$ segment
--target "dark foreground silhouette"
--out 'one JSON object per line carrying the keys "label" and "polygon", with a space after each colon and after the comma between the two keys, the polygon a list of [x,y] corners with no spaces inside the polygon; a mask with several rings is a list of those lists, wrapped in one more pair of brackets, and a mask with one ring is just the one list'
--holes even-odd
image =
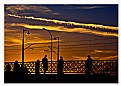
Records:
{"label": "dark foreground silhouette", "polygon": [[60,75],[56,74],[44,74],[34,75],[36,74],[21,75],[22,74],[16,75],[12,73],[14,72],[9,73],[11,74],[5,74],[4,77],[4,82],[7,83],[118,83],[118,76],[114,75],[101,74],[97,74],[88,76],[84,74],[64,74]]}
{"label": "dark foreground silhouette", "polygon": [[[14,64],[13,71],[11,71],[11,67],[12,68],[10,64],[8,63],[5,68],[4,81],[6,83],[118,83],[118,65],[116,65],[115,71],[117,72],[115,73],[116,72],[112,73],[108,73],[110,72],[104,73],[93,73],[92,70],[92,60],[89,54],[88,57],[86,61],[85,62],[85,74],[65,74],[65,72],[63,70],[63,66],[64,62],[62,56],[59,61],[58,59],[57,68],[57,74],[46,74],[46,72],[48,69],[48,60],[45,58],[47,57],[46,54],[42,62],[43,66],[43,71],[44,69],[43,73],[45,74],[39,74],[43,72],[40,72],[40,61],[38,60],[36,61],[35,66],[35,74],[30,74],[30,70],[29,72],[26,66],[23,66],[19,65],[18,61],[15,61]],[[109,75],[111,74],[116,74],[114,75]]]}
{"label": "dark foreground silhouette", "polygon": [[92,59],[89,54],[88,57],[86,61],[85,62],[85,68],[86,70],[85,71],[86,75],[90,75],[92,70]]}
{"label": "dark foreground silhouette", "polygon": [[64,62],[63,61],[63,57],[61,56],[59,61],[58,59],[57,68],[57,74],[63,74],[63,66]]}
{"label": "dark foreground silhouette", "polygon": [[45,56],[42,60],[43,67],[44,73],[45,74],[48,69],[48,62],[47,55],[45,55]]}

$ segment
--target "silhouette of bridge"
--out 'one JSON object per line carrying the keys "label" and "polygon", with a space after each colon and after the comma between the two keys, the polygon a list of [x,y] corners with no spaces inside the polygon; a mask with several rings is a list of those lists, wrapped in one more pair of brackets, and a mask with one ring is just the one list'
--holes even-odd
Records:
{"label": "silhouette of bridge", "polygon": [[[27,75],[26,74],[24,75],[19,74],[15,75],[13,71],[14,69],[14,62],[5,62],[4,65],[4,72],[5,70],[4,78],[4,82],[7,83],[53,83],[57,82],[62,83],[118,83],[118,60],[93,60],[92,63],[92,74],[87,76],[86,74],[85,76],[85,60],[73,60],[69,61],[64,61],[64,66],[63,70],[64,74],[60,75],[57,74],[57,61],[52,61],[52,75],[51,72],[51,61],[48,61],[48,70],[46,74],[44,74],[43,66],[42,65],[42,61],[40,61],[40,71],[39,69],[40,74],[38,75],[35,74],[35,66],[36,62],[35,61],[31,62],[24,62],[24,65],[28,70],[29,71]],[[8,75],[6,72],[5,68],[8,64],[11,65],[11,71]],[[22,66],[22,62],[17,63]]]}
{"label": "silhouette of bridge", "polygon": [[[118,73],[117,69],[118,67],[118,61],[116,60],[93,60],[92,63],[92,73],[96,74],[97,73],[104,73],[112,75],[114,75]],[[70,61],[64,61],[64,68],[63,70],[64,74],[85,74],[85,60],[72,60]],[[34,62],[24,62],[24,66],[26,66],[26,68],[27,68],[29,72],[28,74],[35,74],[35,65],[36,61],[32,61]],[[56,74],[57,72],[57,61],[52,61],[52,74]],[[11,65],[11,71],[13,71],[14,67],[14,62],[5,62],[4,65],[4,71],[7,64]],[[48,67],[47,74],[51,73],[51,61],[48,61]],[[40,71],[39,69],[40,74],[43,74],[44,72],[43,68],[42,61],[40,61]],[[22,62],[18,62],[19,65],[22,65]]]}

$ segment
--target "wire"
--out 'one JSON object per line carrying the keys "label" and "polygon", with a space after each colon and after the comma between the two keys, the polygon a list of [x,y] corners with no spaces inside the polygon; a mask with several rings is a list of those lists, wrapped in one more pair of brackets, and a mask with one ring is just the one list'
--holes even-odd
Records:
{"label": "wire", "polygon": [[92,45],[105,44],[109,44],[118,43],[116,42],[112,42],[108,43],[99,43],[87,44],[82,44],[70,45],[59,45],[62,46],[73,46],[86,45]]}
{"label": "wire", "polygon": [[[115,38],[110,38],[112,39],[106,38],[108,39],[102,38],[104,39],[97,39],[85,40],[73,41],[60,41],[59,43],[65,43],[70,42],[70,43],[74,42],[78,42],[87,41],[92,41],[96,40],[94,41],[101,40],[108,40],[117,39]],[[51,42],[46,42],[48,43],[28,43],[33,45],[38,44],[47,44],[51,43]],[[53,43],[57,43],[58,42],[52,42]]]}
{"label": "wire", "polygon": [[[61,49],[65,49],[70,48],[68,49],[73,48],[88,48],[90,46],[82,47],[78,47],[81,45],[90,45],[92,47],[108,47],[106,46],[108,45],[104,46],[100,46],[103,44],[109,44],[108,46],[116,46],[118,45],[109,45],[111,44],[116,43],[118,42],[111,42],[109,43],[100,43],[88,44],[81,44],[71,45],[60,45],[60,47],[61,47],[65,46],[64,47],[66,46],[66,48],[59,48]],[[32,49],[36,49],[39,48],[40,51],[41,50],[42,50],[44,49],[40,49],[41,48],[49,47],[47,46],[42,46],[44,47],[32,47]],[[22,49],[8,49],[3,51],[13,51],[17,50],[17,51]],[[27,51],[29,49],[28,47]],[[99,44],[99,45],[98,46],[98,44]],[[93,45],[94,46],[92,46],[92,45]],[[71,46],[72,46],[72,47],[71,48]],[[56,48],[56,47],[55,46],[55,48]]]}
{"label": "wire", "polygon": [[[91,50],[80,50],[78,49],[78,50],[68,50],[68,51],[67,50],[60,50],[60,52],[77,52],[77,51],[87,51],[87,52]],[[44,53],[44,52],[25,53],[25,54],[40,54],[40,53]],[[100,50],[110,50],[113,51],[115,50],[118,51],[118,49],[100,49]],[[21,54],[5,54],[5,55],[21,55]],[[51,51],[47,51],[47,52],[51,52]],[[92,51],[92,50],[91,51]]]}

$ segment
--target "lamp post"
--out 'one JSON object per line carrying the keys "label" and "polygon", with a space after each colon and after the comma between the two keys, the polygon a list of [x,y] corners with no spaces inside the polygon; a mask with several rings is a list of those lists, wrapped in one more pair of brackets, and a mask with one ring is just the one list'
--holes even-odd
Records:
{"label": "lamp post", "polygon": [[24,32],[27,31],[28,31],[27,34],[30,34],[28,30],[24,30],[23,28],[23,32],[22,35],[23,33],[22,44],[22,67],[24,67]]}
{"label": "lamp post", "polygon": [[54,40],[58,40],[58,53],[57,62],[59,59],[59,37],[55,37]]}
{"label": "lamp post", "polygon": [[50,31],[44,28],[41,29],[48,31],[50,35],[51,43],[51,48],[50,46],[51,50],[51,75],[52,73],[52,35]]}

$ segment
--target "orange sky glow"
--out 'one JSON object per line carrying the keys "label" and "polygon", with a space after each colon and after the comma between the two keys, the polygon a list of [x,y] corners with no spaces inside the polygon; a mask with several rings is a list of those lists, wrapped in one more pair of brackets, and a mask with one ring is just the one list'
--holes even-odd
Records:
{"label": "orange sky glow", "polygon": [[[24,32],[25,42],[24,41],[25,48],[25,52],[24,57],[25,55],[25,61],[31,61],[42,60],[42,59],[46,53],[48,60],[50,60],[50,35],[46,30],[42,30],[42,28],[45,28],[50,31],[53,37],[59,37],[60,49],[59,56],[63,56],[64,60],[86,60],[88,55],[90,54],[93,59],[96,60],[106,60],[117,59],[118,57],[118,28],[119,27],[100,24],[90,23],[82,23],[74,21],[67,21],[60,19],[56,19],[40,17],[31,16],[23,15],[22,16],[18,14],[14,13],[7,13],[7,11],[6,10],[5,19],[5,23],[4,34],[5,32],[4,39],[4,61],[7,62],[12,62],[16,60],[21,61],[22,59],[22,34],[22,30],[25,29],[30,31],[29,35],[25,33]],[[53,60],[57,60],[57,54],[58,40],[53,40],[53,50],[56,51],[52,53],[53,55]],[[9,7],[5,9],[7,10],[14,9]],[[25,10],[23,9],[21,8],[21,10]]]}

